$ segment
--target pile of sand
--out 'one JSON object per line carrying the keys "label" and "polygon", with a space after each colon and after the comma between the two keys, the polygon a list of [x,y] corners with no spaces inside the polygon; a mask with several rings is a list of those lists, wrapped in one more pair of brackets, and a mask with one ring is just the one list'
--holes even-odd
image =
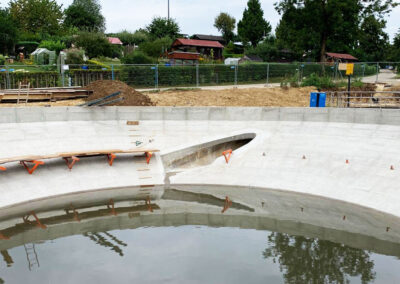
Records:
{"label": "pile of sand", "polygon": [[120,81],[104,80],[99,80],[94,82],[93,82],[84,88],[84,89],[93,91],[93,94],[88,97],[88,101],[89,101],[104,97],[113,93],[120,91],[122,93],[118,96],[111,99],[110,100],[122,97],[125,99],[122,101],[110,104],[109,106],[152,106],[154,105],[149,97],[137,91],[131,87],[124,83]]}
{"label": "pile of sand", "polygon": [[148,95],[157,106],[235,106],[252,107],[256,106],[293,107],[304,107],[309,105],[310,96],[310,92],[315,91],[315,87],[305,87],[301,88],[290,88],[286,90],[279,88],[260,88],[238,89],[214,90],[170,90],[157,93],[148,93]]}

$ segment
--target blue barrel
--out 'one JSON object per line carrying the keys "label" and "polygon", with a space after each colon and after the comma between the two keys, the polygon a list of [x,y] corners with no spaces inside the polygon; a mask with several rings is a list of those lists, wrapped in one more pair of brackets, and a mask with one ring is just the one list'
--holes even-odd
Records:
{"label": "blue barrel", "polygon": [[310,107],[326,107],[326,93],[325,93],[314,92],[310,94]]}
{"label": "blue barrel", "polygon": [[326,93],[319,93],[318,106],[319,107],[326,107]]}
{"label": "blue barrel", "polygon": [[314,93],[316,92],[310,94],[310,107],[317,107],[318,105],[318,97],[319,93]]}

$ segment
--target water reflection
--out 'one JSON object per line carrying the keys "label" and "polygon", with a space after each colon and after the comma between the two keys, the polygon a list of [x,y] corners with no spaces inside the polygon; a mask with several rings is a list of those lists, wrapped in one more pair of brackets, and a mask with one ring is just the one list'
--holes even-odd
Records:
{"label": "water reflection", "polygon": [[374,263],[371,259],[370,252],[354,248],[324,240],[320,240],[301,236],[291,236],[287,234],[272,232],[268,238],[268,246],[263,253],[265,259],[273,258],[274,263],[279,263],[280,269],[286,282],[289,283],[349,283],[348,276],[355,277],[361,277],[362,283],[371,283],[375,278],[377,274],[373,271]]}
{"label": "water reflection", "polygon": [[[86,237],[87,237],[91,240],[97,244],[101,246],[110,248],[110,249],[118,254],[122,257],[124,256],[123,250],[120,246],[126,247],[128,245],[127,244],[120,240],[109,232],[103,232],[104,235],[110,238],[110,240],[107,240],[106,237],[102,236],[101,233],[86,233],[82,235]],[[113,242],[117,243],[115,244],[111,243]]]}
{"label": "water reflection", "polygon": [[[184,265],[197,270],[196,260],[202,263],[221,263],[220,269],[226,269],[233,258],[237,257],[237,266],[228,268],[250,274],[250,270],[266,273],[274,270],[282,272],[275,279],[289,283],[347,283],[357,277],[363,283],[369,283],[377,279],[377,274],[382,276],[382,268],[377,265],[374,253],[396,256],[390,259],[390,263],[397,265],[400,254],[400,243],[381,240],[369,235],[362,235],[293,221],[270,218],[250,207],[237,201],[232,203],[228,211],[220,212],[225,205],[225,200],[208,194],[168,190],[160,200],[126,200],[110,205],[105,203],[93,204],[77,208],[44,212],[39,217],[43,226],[19,218],[0,223],[0,252],[9,275],[1,274],[6,281],[16,273],[51,272],[58,264],[59,253],[66,247],[76,249],[66,259],[71,260],[65,264],[73,268],[72,260],[74,256],[81,254],[74,263],[85,263],[90,268],[92,255],[88,251],[97,255],[96,259],[112,259],[113,264],[105,262],[108,269],[129,269],[135,261],[140,265],[160,261],[165,268],[178,269],[169,261],[171,247],[180,257],[174,255],[174,259],[185,258]],[[245,257],[239,258],[236,250],[245,250],[252,249]],[[248,241],[252,242],[257,234],[257,245],[249,246]],[[229,261],[218,259],[222,255],[229,254]],[[59,250],[51,247],[49,240],[53,240]],[[220,252],[222,247],[230,247],[225,253]],[[251,264],[249,269],[242,268],[242,264]],[[267,263],[269,267],[266,272],[262,267]],[[151,235],[145,233],[152,230],[157,232]],[[238,279],[233,278],[235,283],[244,283]],[[200,249],[196,246],[198,242],[204,245]],[[265,240],[268,235],[268,242],[265,248]],[[261,268],[252,268],[260,264]],[[389,256],[382,256],[386,261]],[[198,255],[192,254],[197,250]],[[196,229],[201,230],[193,234]]]}

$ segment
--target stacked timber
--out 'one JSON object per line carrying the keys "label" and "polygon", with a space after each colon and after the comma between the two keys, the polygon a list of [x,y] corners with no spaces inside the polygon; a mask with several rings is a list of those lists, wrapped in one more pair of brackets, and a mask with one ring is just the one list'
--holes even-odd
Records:
{"label": "stacked timber", "polygon": [[81,89],[82,88],[33,88],[31,89],[22,89],[20,90],[16,89],[4,90],[0,90],[0,103],[10,103],[17,102],[18,96],[25,97],[29,94],[29,102],[50,101],[69,100],[73,99],[86,98],[93,93],[93,91]]}

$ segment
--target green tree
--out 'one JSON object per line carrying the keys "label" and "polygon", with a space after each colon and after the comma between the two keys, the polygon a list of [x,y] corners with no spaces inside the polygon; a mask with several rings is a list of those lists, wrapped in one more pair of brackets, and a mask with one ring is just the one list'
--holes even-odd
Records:
{"label": "green tree", "polygon": [[14,46],[17,40],[17,30],[15,26],[15,24],[8,10],[6,9],[1,9],[0,7],[0,54],[7,54],[11,52],[13,52]]}
{"label": "green tree", "polygon": [[262,42],[260,43],[255,47],[252,47],[248,48],[245,52],[246,55],[256,55],[263,59],[263,61],[269,62],[274,61],[276,60],[278,56],[278,52],[277,48],[275,44],[275,37],[271,36],[267,38]]}
{"label": "green tree", "polygon": [[238,26],[238,33],[242,40],[245,45],[250,41],[254,48],[262,39],[270,34],[271,30],[271,25],[263,17],[264,13],[261,7],[259,0],[248,0],[247,7],[244,11],[242,20],[239,21]]}
{"label": "green tree", "polygon": [[173,41],[172,39],[168,37],[164,37],[164,38],[157,39],[153,41],[151,41],[143,42],[140,46],[139,44],[139,49],[149,56],[152,57],[157,58],[159,57],[166,52],[170,47]]}
{"label": "green tree", "polygon": [[234,30],[236,26],[236,19],[228,14],[226,13],[221,12],[215,19],[214,25],[222,34],[227,45],[230,41],[232,41],[234,34]]}
{"label": "green tree", "polygon": [[116,37],[117,37],[122,41],[124,45],[139,45],[144,42],[148,40],[148,33],[140,30],[138,30],[133,33],[130,32],[126,30],[124,30],[118,33],[109,34],[109,36]]}
{"label": "green tree", "polygon": [[76,45],[84,49],[89,58],[93,58],[103,56],[108,57],[112,57],[114,52],[113,47],[102,33],[85,32],[81,32],[75,39]]}
{"label": "green tree", "polygon": [[124,64],[149,64],[154,63],[152,58],[148,56],[144,53],[138,50],[128,54],[120,60]]}
{"label": "green tree", "polygon": [[45,48],[52,51],[56,51],[57,56],[62,50],[66,48],[66,45],[62,42],[58,40],[59,41],[45,40],[41,42],[39,46],[41,48]]}
{"label": "green tree", "polygon": [[178,37],[179,35],[180,30],[179,26],[175,20],[159,17],[155,17],[152,21],[146,28],[149,34],[153,39],[160,38],[168,37],[174,39]]}
{"label": "green tree", "polygon": [[97,0],[74,0],[72,4],[65,10],[65,17],[64,24],[69,27],[75,27],[81,30],[91,31],[98,32],[103,32],[105,29],[105,19],[101,12],[101,6]]}
{"label": "green tree", "polygon": [[43,39],[47,35],[58,35],[62,30],[62,25],[61,27],[63,16],[62,5],[58,5],[55,0],[13,0],[9,3],[10,7],[10,13],[21,33],[36,34],[36,33],[41,34]]}
{"label": "green tree", "polygon": [[360,52],[356,55],[363,61],[372,62],[383,60],[386,58],[389,45],[389,38],[388,34],[383,31],[386,26],[386,21],[382,19],[377,19],[374,15],[370,15],[365,17],[361,25],[361,28],[359,40],[359,48]]}
{"label": "green tree", "polygon": [[386,59],[391,62],[398,62],[400,58],[400,28],[394,37],[393,42],[394,43],[389,45],[387,53],[387,57]]}
{"label": "green tree", "polygon": [[271,233],[268,238],[269,246],[262,254],[266,259],[271,258],[275,263],[279,263],[281,271],[284,271],[285,283],[349,283],[348,276],[355,277],[360,276],[362,283],[371,283],[375,278],[377,274],[373,271],[374,263],[370,258],[370,254],[360,249],[357,249],[323,240],[308,238],[300,236],[290,236],[286,234],[278,233]]}
{"label": "green tree", "polygon": [[360,25],[361,19],[373,14],[380,18],[390,11],[392,7],[396,6],[393,0],[281,0],[275,4],[276,10],[282,15],[281,19],[276,30],[276,34],[278,41],[278,45],[289,48],[294,52],[298,54],[309,53],[320,61],[325,61],[325,54],[327,51],[342,52],[352,52],[357,46],[360,33]]}

